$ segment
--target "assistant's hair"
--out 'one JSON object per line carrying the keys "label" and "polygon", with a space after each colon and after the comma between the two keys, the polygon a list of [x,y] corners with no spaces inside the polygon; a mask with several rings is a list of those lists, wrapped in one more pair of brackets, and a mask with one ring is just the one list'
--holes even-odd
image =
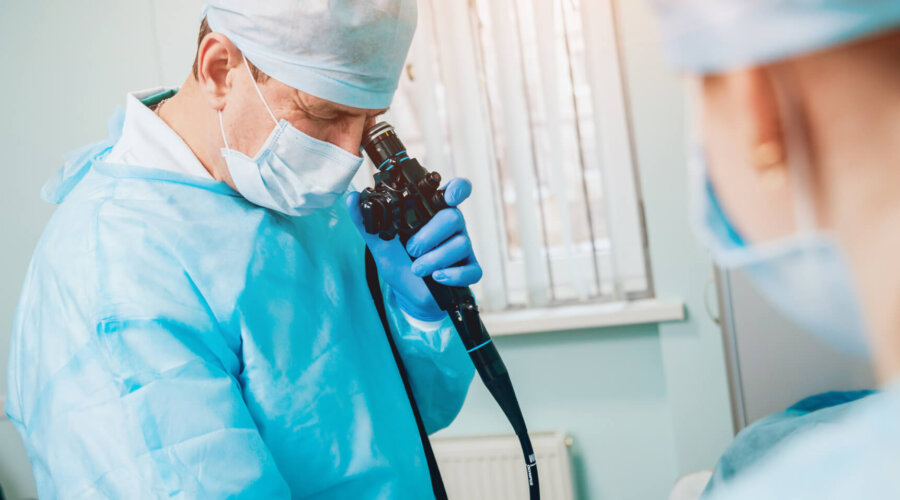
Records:
{"label": "assistant's hair", "polygon": [[[210,27],[206,18],[204,17],[201,23],[198,34],[197,45],[198,50],[193,63],[192,70],[195,79],[198,79],[199,47],[206,36],[213,32]],[[249,67],[252,75],[256,81],[261,83],[268,79],[269,77],[255,66],[253,63],[248,60]]]}

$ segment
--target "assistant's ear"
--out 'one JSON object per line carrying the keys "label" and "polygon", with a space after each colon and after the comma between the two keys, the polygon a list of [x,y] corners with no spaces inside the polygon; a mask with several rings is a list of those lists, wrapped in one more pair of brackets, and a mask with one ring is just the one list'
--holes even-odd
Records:
{"label": "assistant's ear", "polygon": [[233,70],[242,63],[242,54],[232,42],[225,36],[219,33],[210,33],[199,43],[197,58],[197,81],[211,108],[218,110],[223,108],[233,83]]}
{"label": "assistant's ear", "polygon": [[764,188],[770,190],[778,190],[785,186],[788,178],[782,116],[777,93],[769,69],[765,67],[755,67],[737,71],[733,76],[734,91],[731,95],[738,101],[733,104],[743,118],[743,125],[740,132],[748,150],[748,155],[757,174]]}

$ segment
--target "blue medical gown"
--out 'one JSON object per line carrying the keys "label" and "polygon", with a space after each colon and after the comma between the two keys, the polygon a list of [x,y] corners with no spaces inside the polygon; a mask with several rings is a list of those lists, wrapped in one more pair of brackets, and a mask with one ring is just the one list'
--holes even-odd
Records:
{"label": "blue medical gown", "polygon": [[[121,133],[121,115],[111,120],[111,138],[78,152],[45,188],[44,197],[60,203],[36,248],[17,311],[10,356],[7,412],[25,441],[41,498],[348,498],[426,498],[432,495],[427,466],[410,405],[365,280],[363,243],[341,202],[306,217],[291,218],[251,205],[225,184],[154,169],[102,163],[102,158]],[[393,331],[427,429],[432,432],[450,423],[460,409],[473,374],[471,362],[448,321],[435,332],[421,332],[408,324],[383,286]]]}

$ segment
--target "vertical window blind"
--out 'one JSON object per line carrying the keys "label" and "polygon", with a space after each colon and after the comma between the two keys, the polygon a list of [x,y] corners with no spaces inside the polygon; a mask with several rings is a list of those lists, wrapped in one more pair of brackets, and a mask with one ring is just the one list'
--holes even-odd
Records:
{"label": "vertical window blind", "polygon": [[482,308],[491,311],[593,301],[617,301],[651,297],[653,290],[629,118],[629,110],[616,33],[614,7],[609,0],[421,0],[418,29],[394,104],[385,119],[393,124],[411,152],[427,169],[439,171],[446,179],[459,175],[473,180],[474,196],[462,206],[474,246],[486,275],[476,288]]}

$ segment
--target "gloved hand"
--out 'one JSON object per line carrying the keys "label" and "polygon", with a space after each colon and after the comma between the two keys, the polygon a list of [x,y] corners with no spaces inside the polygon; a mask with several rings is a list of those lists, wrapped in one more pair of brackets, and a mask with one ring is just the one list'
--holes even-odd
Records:
{"label": "gloved hand", "polygon": [[470,196],[472,187],[468,179],[454,178],[445,185],[445,201],[451,208],[441,210],[409,240],[405,250],[397,237],[389,241],[382,240],[377,234],[370,234],[365,231],[359,206],[359,193],[350,193],[346,200],[351,219],[357,227],[373,255],[381,276],[390,286],[401,309],[415,318],[426,321],[442,320],[445,314],[438,306],[421,278],[429,275],[439,283],[450,286],[468,286],[478,282],[483,274],[474,254],[461,212],[455,207]]}

